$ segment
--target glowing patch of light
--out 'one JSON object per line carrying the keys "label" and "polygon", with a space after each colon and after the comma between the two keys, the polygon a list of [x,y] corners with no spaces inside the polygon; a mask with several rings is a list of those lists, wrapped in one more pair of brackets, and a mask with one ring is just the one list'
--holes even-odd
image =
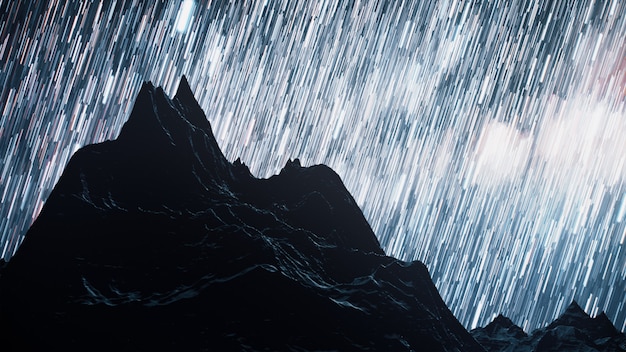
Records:
{"label": "glowing patch of light", "polygon": [[195,2],[192,0],[185,0],[182,5],[178,13],[175,26],[177,31],[183,33],[187,31],[192,16],[193,10],[195,6]]}

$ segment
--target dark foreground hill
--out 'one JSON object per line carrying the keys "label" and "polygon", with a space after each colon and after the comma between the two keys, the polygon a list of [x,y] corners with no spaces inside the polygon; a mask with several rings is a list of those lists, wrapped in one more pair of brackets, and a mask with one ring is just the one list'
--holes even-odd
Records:
{"label": "dark foreground hill", "polygon": [[483,350],[454,317],[440,297],[425,266],[419,262],[403,262],[385,255],[362,213],[336,173],[324,165],[302,167],[297,160],[288,163],[280,174],[267,179],[255,179],[244,164],[228,162],[220,151],[207,120],[183,76],[176,96],[172,99],[150,83],[143,84],[130,117],[116,140],[84,147],[74,155],[16,255],[1,272],[0,283],[1,350],[266,350],[479,351]]}
{"label": "dark foreground hill", "polygon": [[501,315],[485,327],[472,330],[471,334],[490,352],[552,352],[561,351],[596,352],[600,351],[609,352],[626,351],[626,336],[618,331],[603,312],[592,319],[574,300],[562,315],[546,327],[535,330],[532,334],[528,335],[519,327],[513,324],[511,320]]}

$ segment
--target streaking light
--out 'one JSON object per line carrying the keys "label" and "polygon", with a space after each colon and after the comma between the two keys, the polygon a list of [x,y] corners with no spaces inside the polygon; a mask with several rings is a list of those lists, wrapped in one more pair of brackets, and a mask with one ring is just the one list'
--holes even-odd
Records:
{"label": "streaking light", "polygon": [[182,33],[186,32],[189,26],[193,11],[195,7],[195,2],[192,0],[185,0],[182,5],[178,13],[175,26],[177,31]]}

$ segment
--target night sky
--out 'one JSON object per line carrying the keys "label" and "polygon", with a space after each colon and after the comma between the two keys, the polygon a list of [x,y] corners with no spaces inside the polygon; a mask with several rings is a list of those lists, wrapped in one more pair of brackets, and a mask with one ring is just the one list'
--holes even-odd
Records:
{"label": "night sky", "polygon": [[575,298],[592,317],[603,310],[622,332],[626,325],[626,1],[291,1],[122,1],[60,2],[0,0],[0,253],[6,260],[14,254],[73,152],[84,145],[115,138],[128,117],[142,81],[150,80],[172,94],[185,73],[208,117],[221,148],[230,161],[240,157],[259,178],[278,173],[289,158],[299,158],[304,166],[326,163],[339,174],[359,204],[387,253],[400,259],[424,261],[445,302],[467,329],[486,324],[501,312],[528,331],[551,322]]}

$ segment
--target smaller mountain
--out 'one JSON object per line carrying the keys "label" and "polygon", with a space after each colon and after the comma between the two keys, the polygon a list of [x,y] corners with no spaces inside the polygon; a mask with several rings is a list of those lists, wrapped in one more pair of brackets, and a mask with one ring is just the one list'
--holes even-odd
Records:
{"label": "smaller mountain", "polygon": [[489,324],[483,328],[474,329],[470,333],[487,351],[510,352],[551,352],[555,351],[606,352],[626,351],[626,336],[615,328],[604,312],[592,319],[574,300],[566,309],[563,314],[546,327],[535,330],[528,336],[521,328],[517,326],[509,319],[501,315],[497,317]]}
{"label": "smaller mountain", "polygon": [[488,351],[503,351],[507,350],[507,347],[519,344],[523,339],[527,338],[527,335],[522,328],[516,325],[508,318],[500,314],[493,321],[483,328],[478,328],[471,331],[472,336]]}
{"label": "smaller mountain", "polygon": [[546,329],[554,329],[560,326],[570,326],[582,331],[586,332],[589,337],[593,340],[597,340],[606,337],[612,337],[618,335],[619,333],[604,312],[593,318],[586,314],[582,308],[578,305],[576,301],[573,301],[561,316],[551,323]]}

